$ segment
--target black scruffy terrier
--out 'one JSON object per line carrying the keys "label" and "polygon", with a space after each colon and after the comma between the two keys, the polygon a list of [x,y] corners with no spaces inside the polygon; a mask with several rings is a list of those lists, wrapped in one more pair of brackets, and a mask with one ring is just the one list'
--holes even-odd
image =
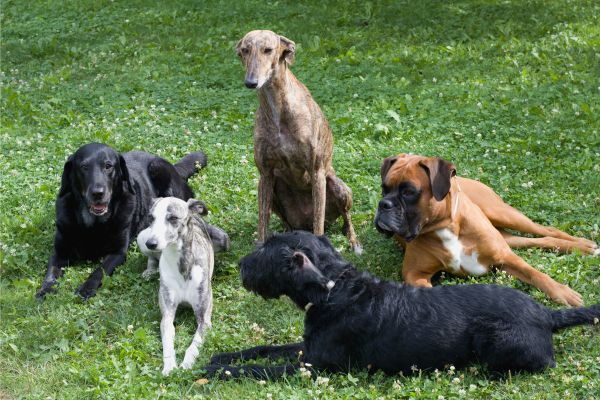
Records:
{"label": "black scruffy terrier", "polygon": [[[304,342],[280,346],[260,346],[238,352],[217,354],[205,368],[209,376],[219,376],[224,379],[246,375],[259,379],[271,379],[294,372],[303,366],[319,371],[347,371],[351,369],[380,370],[388,374],[409,373],[417,369],[426,370],[441,369],[450,364],[459,368],[474,362],[484,363],[493,375],[520,371],[537,372],[555,365],[552,338],[553,332],[571,326],[597,323],[600,316],[600,304],[587,307],[552,310],[536,302],[526,295],[514,289],[495,285],[462,285],[419,288],[379,279],[365,272],[358,271],[338,254],[325,236],[317,237],[310,233],[298,231],[273,236],[254,252],[241,260],[241,278],[244,287],[268,299],[286,295],[305,311]],[[288,358],[296,363],[279,366],[248,365],[239,368],[228,365],[237,360],[248,360],[257,358]]]}

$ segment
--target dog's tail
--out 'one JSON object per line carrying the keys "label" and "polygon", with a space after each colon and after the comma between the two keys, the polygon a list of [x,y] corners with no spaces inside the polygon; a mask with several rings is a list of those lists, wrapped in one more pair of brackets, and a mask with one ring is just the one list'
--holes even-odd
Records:
{"label": "dog's tail", "polygon": [[202,168],[204,168],[207,164],[207,157],[204,152],[199,151],[199,152],[190,153],[184,157],[178,162],[174,166],[178,173],[184,180],[188,179]]}
{"label": "dog's tail", "polygon": [[553,332],[568,327],[585,324],[600,324],[600,304],[596,304],[588,307],[569,308],[552,311],[553,327]]}

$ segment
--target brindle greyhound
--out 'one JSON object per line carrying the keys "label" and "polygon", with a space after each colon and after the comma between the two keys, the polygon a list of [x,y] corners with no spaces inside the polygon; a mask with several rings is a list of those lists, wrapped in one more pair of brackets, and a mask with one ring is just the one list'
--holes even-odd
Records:
{"label": "brindle greyhound", "polygon": [[341,215],[344,221],[343,230],[347,236],[354,251],[359,254],[362,249],[356,237],[349,211],[352,205],[352,193],[349,187],[336,176],[332,165],[333,137],[325,117],[308,90],[293,74],[288,67],[293,61],[295,50],[295,42],[268,30],[256,30],[248,33],[238,42],[236,51],[246,69],[245,86],[257,90],[259,105],[255,118],[254,135],[255,162],[260,174],[258,192],[259,210],[258,241],[263,242],[266,238],[271,209],[280,217],[287,229],[300,229],[312,231],[318,235],[323,235],[325,222],[332,223]]}

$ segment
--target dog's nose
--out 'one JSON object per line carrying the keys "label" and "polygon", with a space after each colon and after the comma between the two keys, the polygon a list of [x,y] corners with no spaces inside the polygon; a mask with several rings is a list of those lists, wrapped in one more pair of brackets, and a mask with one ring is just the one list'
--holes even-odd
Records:
{"label": "dog's nose", "polygon": [[257,80],[247,79],[246,79],[244,83],[247,88],[253,89],[257,87],[258,82]]}
{"label": "dog's nose", "polygon": [[105,188],[100,186],[96,186],[98,187],[94,187],[92,191],[92,196],[95,200],[99,200],[103,198],[105,192]]}
{"label": "dog's nose", "polygon": [[379,208],[386,210],[393,208],[393,203],[388,199],[382,199],[379,203]]}
{"label": "dog's nose", "polygon": [[157,248],[158,242],[156,239],[152,238],[153,239],[148,239],[145,244],[148,249],[153,250]]}

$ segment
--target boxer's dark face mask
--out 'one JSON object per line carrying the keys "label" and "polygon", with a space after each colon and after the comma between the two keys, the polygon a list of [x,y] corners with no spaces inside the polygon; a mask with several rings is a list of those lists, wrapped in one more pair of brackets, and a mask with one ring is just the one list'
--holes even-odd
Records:
{"label": "boxer's dark face mask", "polygon": [[408,241],[413,240],[419,233],[421,225],[421,213],[419,207],[419,201],[422,191],[411,182],[407,181],[401,183],[396,187],[389,187],[382,183],[382,190],[383,198],[379,203],[375,220],[376,228],[381,232],[389,236],[396,234]]}

